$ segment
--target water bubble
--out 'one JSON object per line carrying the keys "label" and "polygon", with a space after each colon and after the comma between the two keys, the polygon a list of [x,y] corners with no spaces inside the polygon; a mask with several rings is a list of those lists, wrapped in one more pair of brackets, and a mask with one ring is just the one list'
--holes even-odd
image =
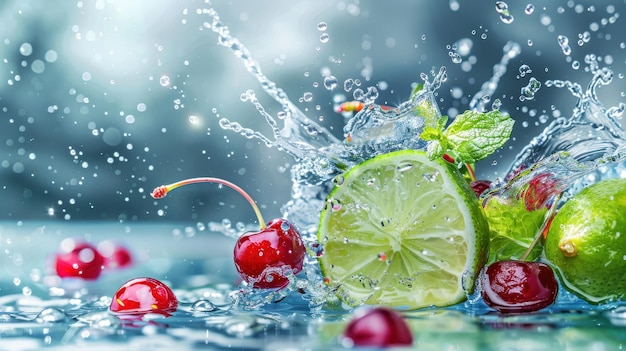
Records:
{"label": "water bubble", "polygon": [[413,165],[411,162],[400,162],[402,163],[398,164],[397,169],[400,172],[405,172],[411,169],[412,169]]}
{"label": "water bubble", "polygon": [[500,99],[496,99],[492,104],[492,110],[497,111],[501,108],[502,104],[502,103]]}
{"label": "water bubble", "polygon": [[325,31],[327,28],[327,23],[325,22],[319,22],[317,25],[317,29],[320,31]]}
{"label": "water bubble", "polygon": [[449,54],[453,63],[461,63],[462,61],[462,60],[461,56],[457,53],[450,51]]}
{"label": "water bubble", "polygon": [[310,92],[305,92],[303,96],[303,100],[307,102],[311,102],[313,98],[313,94]]}
{"label": "water bubble", "polygon": [[58,55],[56,51],[52,50],[49,50],[45,53],[44,58],[45,60],[50,63],[56,62],[58,58]]}
{"label": "water bubble", "polygon": [[159,82],[161,86],[165,87],[170,85],[170,78],[168,76],[164,75],[162,77],[161,75]]}
{"label": "water bubble", "polygon": [[324,87],[328,90],[332,90],[337,86],[338,82],[337,78],[331,75],[330,75],[324,78]]}
{"label": "water bubble", "polygon": [[202,299],[197,301],[192,304],[191,308],[193,311],[202,312],[212,312],[216,310],[217,310],[217,308],[211,301]]}
{"label": "water bubble", "polygon": [[192,115],[188,117],[189,122],[193,125],[197,125],[200,124],[200,118],[198,116]]}
{"label": "water bubble", "polygon": [[497,1],[495,5],[496,12],[500,14],[500,19],[501,19],[503,23],[508,24],[512,23],[514,20],[514,18],[510,12],[508,8],[508,4],[503,1]]}
{"label": "water bubble", "polygon": [[569,45],[569,40],[566,36],[562,35],[559,35],[557,38],[560,48],[561,46],[562,52],[566,55],[570,55],[571,53],[571,48]]}
{"label": "water bubble", "polygon": [[349,78],[344,81],[344,89],[347,93],[348,92],[353,89],[354,84],[354,80],[351,78]]}
{"label": "water bubble", "polygon": [[449,3],[449,4],[451,11],[458,11],[460,9],[460,5],[458,1],[456,0],[450,0]]}
{"label": "water bubble", "polygon": [[524,64],[519,67],[519,75],[520,77],[524,77],[528,74],[532,73],[532,69],[528,65]]}
{"label": "water bubble", "polygon": [[328,33],[322,33],[320,36],[320,42],[325,43],[327,43],[328,42],[330,37]]}
{"label": "water bubble", "polygon": [[525,14],[529,15],[533,13],[535,9],[535,6],[532,4],[527,4],[525,8]]}
{"label": "water bubble", "polygon": [[24,56],[29,56],[32,54],[33,50],[32,46],[31,44],[26,42],[21,45],[19,49],[20,54]]}
{"label": "water bubble", "polygon": [[45,68],[45,64],[42,60],[36,59],[31,64],[31,70],[35,73],[39,74],[44,72]]}
{"label": "water bubble", "polygon": [[473,46],[473,41],[469,38],[464,38],[459,40],[453,45],[456,47],[456,51],[459,55],[464,56],[465,56],[469,55]]}
{"label": "water bubble", "polygon": [[522,87],[521,90],[520,101],[529,100],[535,99],[534,98],[535,94],[538,92],[541,86],[541,82],[536,79],[532,76],[529,82],[526,86]]}
{"label": "water bubble", "polygon": [[53,308],[45,308],[36,316],[36,321],[40,323],[56,323],[65,321],[66,317],[65,313],[59,309]]}
{"label": "water bubble", "polygon": [[353,98],[356,100],[362,101],[365,95],[363,90],[359,88],[360,89],[355,89],[353,93]]}

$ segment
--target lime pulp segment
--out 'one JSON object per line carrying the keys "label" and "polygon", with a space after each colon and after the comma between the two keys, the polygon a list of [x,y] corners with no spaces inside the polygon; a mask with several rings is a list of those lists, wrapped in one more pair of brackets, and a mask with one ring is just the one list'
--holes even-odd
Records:
{"label": "lime pulp segment", "polygon": [[488,243],[488,226],[484,215],[474,194],[455,167],[442,160],[430,161],[422,151],[404,150],[375,157],[356,166],[339,179],[328,197],[326,206],[321,215],[318,238],[325,248],[319,260],[322,271],[328,283],[345,303],[355,306],[362,304],[380,304],[402,308],[414,308],[451,305],[463,301],[471,290],[476,276],[486,259]]}

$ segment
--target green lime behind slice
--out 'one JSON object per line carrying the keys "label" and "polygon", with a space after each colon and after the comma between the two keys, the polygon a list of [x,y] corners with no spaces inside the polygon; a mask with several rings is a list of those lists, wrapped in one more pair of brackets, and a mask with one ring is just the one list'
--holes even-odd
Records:
{"label": "green lime behind slice", "polygon": [[321,215],[318,238],[324,249],[319,261],[325,280],[344,303],[353,306],[364,304],[389,306],[412,309],[430,306],[449,306],[463,301],[473,288],[475,279],[487,259],[489,236],[487,220],[473,192],[455,167],[443,160],[430,160],[423,151],[403,150],[375,157],[354,167],[338,179],[327,200],[327,204]]}
{"label": "green lime behind slice", "polygon": [[626,299],[626,179],[609,179],[594,184],[584,189],[565,203],[555,216],[550,226],[544,247],[547,260],[555,268],[565,287],[590,303],[603,303]]}

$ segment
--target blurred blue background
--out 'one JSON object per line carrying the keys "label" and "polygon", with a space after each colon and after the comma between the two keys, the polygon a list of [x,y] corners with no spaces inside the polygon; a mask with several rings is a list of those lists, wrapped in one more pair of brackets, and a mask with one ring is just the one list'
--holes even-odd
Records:
{"label": "blurred blue background", "polygon": [[[520,90],[531,80],[568,79],[586,86],[592,75],[585,71],[584,56],[593,53],[616,73],[612,84],[598,92],[607,108],[625,100],[626,39],[623,34],[626,1],[508,1],[512,22],[497,12],[495,1],[379,1],[337,0],[260,2],[251,0],[229,1],[100,0],[66,1],[5,0],[0,3],[0,199],[0,219],[10,220],[201,221],[255,221],[254,214],[238,193],[212,185],[198,185],[186,188],[157,203],[148,194],[156,186],[189,177],[210,176],[225,178],[243,187],[258,201],[267,219],[279,216],[280,207],[290,199],[289,167],[295,162],[289,155],[218,127],[219,118],[225,117],[266,134],[271,134],[262,116],[239,95],[252,88],[270,114],[275,116],[281,108],[266,95],[238,58],[217,43],[217,35],[201,25],[210,19],[196,10],[213,7],[234,36],[246,45],[266,75],[284,89],[298,107],[342,138],[343,117],[333,112],[333,98],[340,93],[350,100],[352,92],[343,90],[343,81],[359,78],[363,88],[377,85],[380,95],[377,103],[395,105],[406,99],[420,74],[446,65],[449,77],[437,93],[442,113],[453,115],[468,108],[469,101],[491,77],[508,41],[518,42],[522,52],[511,60],[491,100],[501,99],[503,109],[516,118],[515,138],[500,152],[477,166],[481,178],[501,177],[515,153],[555,117],[570,114],[576,101],[567,90],[541,87],[533,99],[520,101]],[[340,83],[332,92],[324,88],[323,78],[330,71]],[[560,34],[568,38],[571,53],[564,52],[557,39]],[[520,74],[521,66],[528,65],[532,73]],[[313,101],[301,99],[307,93],[312,93]]]}

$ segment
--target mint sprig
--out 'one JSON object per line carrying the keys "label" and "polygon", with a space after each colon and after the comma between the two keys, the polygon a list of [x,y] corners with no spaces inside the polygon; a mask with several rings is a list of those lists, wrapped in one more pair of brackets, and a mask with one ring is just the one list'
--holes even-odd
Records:
{"label": "mint sprig", "polygon": [[508,114],[495,110],[484,113],[469,110],[457,116],[453,122],[444,130],[443,127],[448,119],[445,115],[441,117],[436,126],[427,125],[421,135],[422,139],[428,141],[427,154],[432,159],[440,157],[445,153],[453,157],[456,162],[471,164],[483,159],[492,154],[506,143],[510,137],[514,123]]}

